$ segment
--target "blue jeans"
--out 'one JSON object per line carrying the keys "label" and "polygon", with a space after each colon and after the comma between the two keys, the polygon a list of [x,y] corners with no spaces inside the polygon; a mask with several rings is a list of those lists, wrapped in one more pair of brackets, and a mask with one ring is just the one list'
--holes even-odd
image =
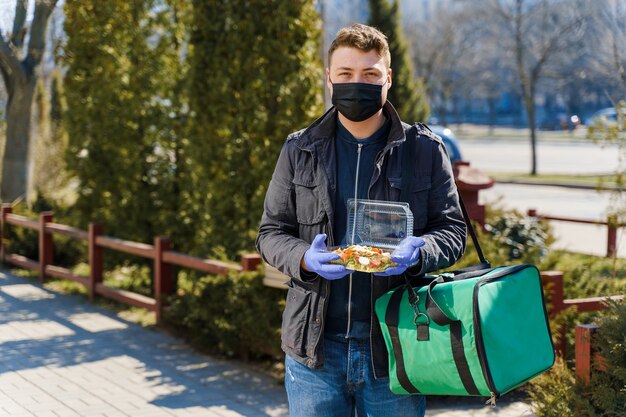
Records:
{"label": "blue jeans", "polygon": [[395,395],[389,389],[389,377],[374,379],[371,361],[371,352],[368,339],[347,339],[343,341],[325,338],[324,343],[324,366],[320,369],[311,369],[297,362],[287,355],[285,362],[285,385],[288,397],[290,417],[423,417],[425,413],[425,398],[420,395]]}

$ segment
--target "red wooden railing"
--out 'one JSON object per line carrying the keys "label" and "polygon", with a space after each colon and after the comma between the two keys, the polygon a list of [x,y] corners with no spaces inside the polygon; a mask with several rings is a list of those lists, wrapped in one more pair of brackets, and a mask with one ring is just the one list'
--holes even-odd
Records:
{"label": "red wooden railing", "polygon": [[592,370],[595,364],[598,369],[603,370],[603,358],[596,353],[593,344],[594,335],[599,326],[592,324],[580,324],[576,326],[575,335],[575,371],[577,376],[586,383],[590,382]]}
{"label": "red wooden railing", "polygon": [[[214,260],[203,259],[171,250],[171,241],[166,237],[161,236],[155,237],[153,245],[124,240],[104,235],[102,225],[91,223],[86,231],[62,224],[53,223],[53,212],[41,212],[38,221],[12,213],[11,205],[5,204],[1,206],[0,229],[0,260],[26,269],[38,271],[40,280],[44,281],[47,275],[76,281],[87,287],[90,300],[99,295],[127,304],[145,308],[156,313],[157,322],[161,322],[165,296],[174,292],[171,266],[175,265],[205,273],[225,275],[230,271],[255,271],[261,262],[259,254],[247,254],[242,256],[240,265]],[[106,286],[103,282],[104,248],[153,260],[153,286],[154,298]],[[563,273],[559,271],[543,271],[541,275],[544,288],[552,304],[549,318],[553,318],[561,311],[573,307],[580,311],[598,311],[606,308],[606,299],[623,300],[623,295],[578,299],[564,299],[563,280]],[[54,265],[53,235],[63,235],[71,238],[87,241],[90,272],[88,276],[78,275],[66,268]],[[33,260],[17,254],[6,253],[5,238],[9,224],[37,231],[39,240],[39,260]],[[579,325],[576,329],[576,372],[584,380],[589,380],[593,359],[591,335],[597,326],[587,325]],[[273,287],[286,288],[284,284],[289,278],[266,264],[265,284]],[[557,351],[563,354],[565,350],[565,328],[560,328]]]}
{"label": "red wooden railing", "polygon": [[[616,301],[624,301],[624,295],[614,295],[610,296],[576,299],[564,299],[563,277],[563,273],[559,271],[546,271],[541,273],[544,288],[550,299],[552,304],[552,308],[550,312],[550,318],[554,318],[559,313],[570,308],[575,308],[577,312],[590,312],[603,310],[607,308],[607,301],[611,300]],[[601,363],[601,358],[594,353],[593,346],[593,334],[598,327],[597,325],[583,324],[578,324],[575,330],[575,365],[576,375],[582,380],[588,383],[590,379],[593,363]],[[563,326],[558,330],[559,334],[556,349],[563,357],[565,353],[565,334],[567,329]]]}
{"label": "red wooden railing", "polygon": [[[171,266],[176,265],[205,273],[225,275],[230,271],[254,271],[260,263],[260,257],[256,254],[242,255],[240,265],[199,258],[171,250],[170,239],[162,236],[155,237],[153,245],[125,240],[103,235],[103,226],[91,223],[87,231],[82,230],[66,225],[53,223],[53,212],[41,212],[38,221],[12,213],[11,204],[4,204],[1,208],[0,233],[0,260],[25,269],[38,271],[41,282],[48,276],[59,277],[77,282],[85,286],[88,290],[90,301],[97,295],[116,300],[125,304],[142,307],[155,312],[157,323],[161,322],[163,308],[166,296],[175,292]],[[153,260],[153,298],[136,293],[106,286],[103,282],[104,248]],[[90,271],[88,276],[78,275],[66,268],[54,264],[53,235],[62,235],[87,242]],[[5,241],[9,224],[38,232],[39,246],[38,261],[20,255],[8,253]]]}
{"label": "red wooden railing", "polygon": [[616,254],[617,248],[617,232],[618,228],[626,226],[626,225],[616,223],[613,218],[609,216],[606,221],[582,219],[546,215],[537,213],[537,209],[530,209],[526,212],[528,216],[546,220],[595,225],[607,226],[607,246],[606,257],[612,257]]}

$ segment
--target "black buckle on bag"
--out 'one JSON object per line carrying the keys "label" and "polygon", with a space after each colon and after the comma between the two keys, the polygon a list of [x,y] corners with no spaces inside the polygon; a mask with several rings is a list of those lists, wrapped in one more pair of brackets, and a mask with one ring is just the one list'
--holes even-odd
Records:
{"label": "black buckle on bag", "polygon": [[[410,304],[413,309],[414,313],[414,318],[413,322],[417,329],[417,341],[425,341],[429,340],[429,330],[430,320],[429,316],[425,313],[420,311],[418,303],[420,298],[419,297],[412,287],[408,287],[408,299]],[[421,316],[427,320],[425,321],[419,321]]]}
{"label": "black buckle on bag", "polygon": [[[416,313],[414,319],[414,323],[417,329],[417,341],[429,341],[429,331],[430,319],[427,314],[420,312],[415,308]],[[420,316],[426,317],[426,322],[418,322]]]}

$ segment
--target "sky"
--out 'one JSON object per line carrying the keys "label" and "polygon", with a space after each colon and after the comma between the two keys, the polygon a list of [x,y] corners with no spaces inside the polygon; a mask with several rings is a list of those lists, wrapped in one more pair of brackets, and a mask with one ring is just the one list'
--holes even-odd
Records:
{"label": "sky", "polygon": [[[13,18],[14,18],[15,10],[16,0],[0,0],[0,30],[3,35],[12,30]],[[32,18],[34,11],[35,0],[28,0],[28,11],[27,22],[29,22]],[[62,7],[64,0],[58,0],[57,7]]]}

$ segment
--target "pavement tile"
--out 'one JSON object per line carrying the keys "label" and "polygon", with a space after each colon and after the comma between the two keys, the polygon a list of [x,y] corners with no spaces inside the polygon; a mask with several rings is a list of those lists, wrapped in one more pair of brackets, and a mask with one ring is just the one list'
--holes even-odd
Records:
{"label": "pavement tile", "polygon": [[[0,270],[0,417],[180,417],[286,417],[288,413],[285,390],[272,379],[243,363],[215,358],[196,353],[182,342],[158,331],[145,329],[116,317],[110,312],[90,304],[84,298],[55,294],[41,287],[37,282],[17,277]],[[532,417],[524,403],[499,403],[497,411],[482,407],[479,400],[451,403],[436,402],[427,411],[427,417],[444,417],[469,416]]]}

